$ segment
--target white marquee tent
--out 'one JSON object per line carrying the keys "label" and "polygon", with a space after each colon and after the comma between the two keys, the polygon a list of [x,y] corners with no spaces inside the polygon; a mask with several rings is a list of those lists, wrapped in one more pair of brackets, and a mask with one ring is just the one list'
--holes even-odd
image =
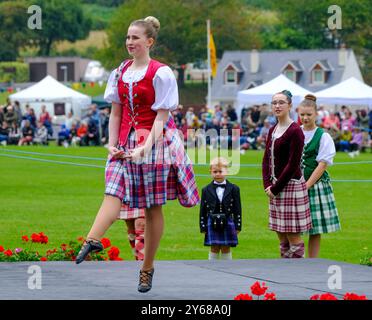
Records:
{"label": "white marquee tent", "polygon": [[62,84],[49,75],[39,82],[23,90],[8,96],[12,102],[19,101],[23,112],[25,109],[25,105],[28,104],[34,109],[37,116],[40,114],[41,106],[45,105],[47,110],[57,123],[58,119],[65,116],[68,112],[72,110],[74,116],[81,117],[82,115],[82,111],[91,104],[91,97],[80,93]]}
{"label": "white marquee tent", "polygon": [[361,81],[353,77],[350,78],[342,82],[327,89],[316,92],[317,100],[318,103],[337,105],[366,105],[372,108],[372,88]]}
{"label": "white marquee tent", "polygon": [[266,103],[269,104],[274,94],[283,90],[290,90],[293,96],[292,100],[295,105],[301,102],[306,94],[310,94],[311,92],[298,85],[292,81],[282,74],[273,79],[259,86],[249,89],[238,92],[237,99],[237,103],[236,112],[240,118],[241,111],[244,106],[249,106],[249,105]]}

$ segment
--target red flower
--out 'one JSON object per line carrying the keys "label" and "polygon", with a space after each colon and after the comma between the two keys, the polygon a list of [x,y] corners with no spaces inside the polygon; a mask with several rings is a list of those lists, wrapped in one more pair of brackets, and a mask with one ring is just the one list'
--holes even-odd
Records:
{"label": "red flower", "polygon": [[266,293],[263,300],[276,300],[276,296],[275,293]]}
{"label": "red flower", "polygon": [[360,296],[354,293],[346,293],[343,298],[343,300],[367,300],[367,297],[364,295],[362,295]]}
{"label": "red flower", "polygon": [[23,235],[25,236],[22,236],[22,241],[27,242],[29,241],[29,239],[27,235]]}
{"label": "red flower", "polygon": [[4,247],[2,246],[0,246],[0,252],[4,252]]}
{"label": "red flower", "polygon": [[318,294],[312,296],[311,295],[310,300],[319,300],[320,295]]}
{"label": "red flower", "polygon": [[101,241],[102,244],[104,249],[105,249],[111,246],[111,243],[109,239],[107,238],[102,238]]}
{"label": "red flower", "polygon": [[47,261],[49,260],[45,257],[42,257],[41,256],[40,261]]}
{"label": "red flower", "polygon": [[31,236],[31,241],[34,243],[39,243],[41,241],[40,236],[39,234],[33,233]]}
{"label": "red flower", "polygon": [[9,256],[9,257],[13,255],[13,252],[12,251],[8,249],[9,250],[7,250],[3,252],[5,254],[3,255]]}
{"label": "red flower", "polygon": [[40,232],[39,235],[40,239],[40,243],[43,244],[47,244],[48,242],[48,237],[42,232]]}
{"label": "red flower", "polygon": [[329,293],[325,293],[327,294],[322,294],[320,295],[318,300],[338,300],[335,296]]}
{"label": "red flower", "polygon": [[84,237],[80,237],[76,239],[80,242],[84,242],[85,241]]}
{"label": "red flower", "polygon": [[252,294],[259,296],[264,295],[266,292],[268,288],[267,286],[266,288],[265,282],[262,283],[262,287],[258,281],[251,286],[251,290]]}
{"label": "red flower", "polygon": [[65,244],[61,244],[61,249],[64,251],[66,251],[67,247],[67,245]]}
{"label": "red flower", "polygon": [[251,296],[248,294],[241,294],[237,295],[235,298],[234,296],[234,300],[253,300],[252,296]]}
{"label": "red flower", "polygon": [[116,247],[111,247],[111,248],[108,252],[109,259],[113,261],[117,258],[118,258],[118,257],[120,253],[119,249]]}

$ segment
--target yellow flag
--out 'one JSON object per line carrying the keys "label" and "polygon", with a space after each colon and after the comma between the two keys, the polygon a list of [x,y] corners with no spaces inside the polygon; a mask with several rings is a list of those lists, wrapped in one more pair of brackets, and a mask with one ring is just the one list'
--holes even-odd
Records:
{"label": "yellow flag", "polygon": [[216,49],[213,37],[210,31],[209,36],[209,46],[210,54],[211,72],[213,79],[216,75],[217,71],[217,64]]}

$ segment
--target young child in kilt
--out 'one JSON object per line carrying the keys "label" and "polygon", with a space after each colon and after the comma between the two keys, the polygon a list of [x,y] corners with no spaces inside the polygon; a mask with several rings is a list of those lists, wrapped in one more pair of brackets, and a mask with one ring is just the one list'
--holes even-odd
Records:
{"label": "young child in kilt", "polygon": [[225,158],[219,157],[212,160],[210,164],[210,172],[213,178],[212,182],[203,188],[200,209],[200,231],[205,234],[204,246],[211,246],[209,254],[209,260],[213,260],[218,259],[221,251],[221,259],[230,261],[233,257],[229,247],[236,247],[238,243],[237,235],[241,230],[242,224],[240,190],[238,186],[225,179],[228,172],[228,162]]}
{"label": "young child in kilt", "polygon": [[195,180],[192,163],[185,150],[173,118],[170,112],[178,107],[178,91],[176,78],[170,67],[150,57],[150,51],[155,44],[160,26],[159,20],[152,16],[129,23],[125,43],[129,54],[134,59],[124,60],[117,69],[113,70],[108,80],[104,97],[107,102],[112,103],[109,124],[108,158],[105,171],[105,195],[92,227],[76,259],[77,265],[86,259],[88,253],[101,251],[103,247],[100,240],[113,222],[117,220],[123,203],[128,204],[130,208],[144,209],[146,218],[145,231],[145,249],[144,259],[139,274],[138,291],[144,293],[151,290],[154,271],[154,260],[164,229],[163,206],[167,201],[177,199],[183,207],[193,207],[199,203],[199,196]]}
{"label": "young child in kilt", "polygon": [[340,224],[333,191],[330,181],[330,177],[326,170],[328,166],[333,164],[333,159],[336,153],[334,141],[329,134],[323,131],[323,129],[316,126],[317,108],[316,97],[310,94],[305,96],[305,98],[299,106],[299,115],[303,125],[302,129],[305,136],[305,146],[303,156],[303,172],[310,201],[310,208],[312,220],[312,227],[309,231],[308,258],[314,258],[318,257],[320,248],[321,234],[333,232],[340,229]]}
{"label": "young child in kilt", "polygon": [[130,208],[128,204],[123,203],[121,207],[119,218],[120,220],[124,220],[126,224],[128,239],[133,253],[136,260],[140,260],[140,261],[144,260],[144,241],[145,219],[145,210],[137,208]]}
{"label": "young child in kilt", "polygon": [[277,233],[280,243],[280,253],[282,258],[303,258],[305,253],[304,243],[301,237],[301,233],[308,231],[312,226],[306,183],[301,171],[301,161],[304,144],[304,135],[299,125],[292,120],[289,116],[292,103],[292,95],[287,89],[274,95],[272,99],[272,106],[273,112],[277,119],[277,124],[270,129],[268,136],[262,164],[262,168],[264,188],[267,195],[270,199],[269,212],[270,210],[269,224],[269,228]]}

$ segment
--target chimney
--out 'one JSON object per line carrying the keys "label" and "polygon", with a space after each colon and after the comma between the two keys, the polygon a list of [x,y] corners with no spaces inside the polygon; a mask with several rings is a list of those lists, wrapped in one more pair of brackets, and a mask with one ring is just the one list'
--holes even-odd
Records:
{"label": "chimney", "polygon": [[254,48],[251,52],[250,57],[250,69],[251,73],[257,73],[259,69],[259,63],[260,65],[259,58],[259,52],[255,49]]}
{"label": "chimney", "polygon": [[346,45],[343,43],[342,43],[339,50],[338,57],[338,62],[339,66],[344,66],[346,65],[347,57],[347,52]]}

